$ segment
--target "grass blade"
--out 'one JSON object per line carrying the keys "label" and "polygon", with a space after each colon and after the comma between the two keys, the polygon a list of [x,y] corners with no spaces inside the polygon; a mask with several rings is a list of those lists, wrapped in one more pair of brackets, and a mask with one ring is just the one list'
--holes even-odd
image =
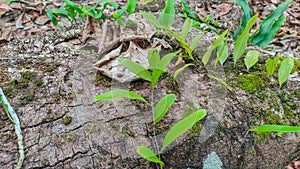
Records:
{"label": "grass blade", "polygon": [[173,25],[175,17],[175,0],[166,0],[166,4],[165,7],[162,12],[159,16],[159,20],[160,24],[168,28],[169,28]]}
{"label": "grass blade", "polygon": [[55,26],[61,29],[63,29],[63,26],[59,24],[56,18],[56,17],[52,12],[52,10],[46,9],[45,11],[48,17],[54,25]]}
{"label": "grass blade", "polygon": [[258,14],[257,14],[251,18],[247,24],[246,28],[244,30],[239,37],[238,37],[236,42],[234,46],[233,57],[234,55],[234,66],[235,66],[238,59],[243,55],[246,48],[247,43],[249,38],[249,34],[250,30],[254,24],[258,17]]}
{"label": "grass blade", "polygon": [[182,28],[181,35],[183,38],[183,39],[187,39],[186,38],[192,26],[192,20],[188,18],[187,18],[184,23]]}
{"label": "grass blade", "polygon": [[256,44],[261,41],[265,38],[265,35],[269,34],[270,31],[272,31],[272,27],[276,20],[282,15],[285,10],[289,5],[292,1],[290,0],[288,0],[278,6],[272,13],[272,14],[265,18],[261,24],[261,25],[258,32],[252,36],[250,40],[252,42],[250,43]]}
{"label": "grass blade", "polygon": [[166,96],[161,99],[157,104],[154,110],[154,117],[155,123],[157,123],[161,121],[161,120],[166,114],[168,110],[174,102],[176,100],[176,96],[174,94],[170,94]]}
{"label": "grass blade", "polygon": [[158,63],[159,65],[160,60],[160,56],[158,51],[157,48],[152,48],[154,49],[150,49],[148,52],[148,55],[149,69],[151,69],[151,70],[156,67],[157,67]]}
{"label": "grass blade", "polygon": [[267,34],[263,34],[261,35],[262,39],[263,40],[259,41],[256,43],[255,44],[260,47],[263,48],[270,43],[270,42],[276,35],[276,34],[285,21],[287,17],[283,16],[281,17],[274,23],[270,29],[270,30]]}
{"label": "grass blade", "polygon": [[138,94],[137,93],[126,90],[120,89],[114,89],[116,90],[112,90],[108,92],[103,93],[99,95],[94,98],[94,101],[109,100],[115,99],[118,98],[126,98],[139,100],[144,102],[147,103],[147,102],[143,97]]}
{"label": "grass blade", "polygon": [[239,28],[234,32],[233,39],[236,40],[238,36],[245,28],[248,22],[252,16],[252,11],[248,4],[247,0],[237,0],[237,3],[241,6],[244,13],[242,20],[242,22],[240,28]]}
{"label": "grass blade", "polygon": [[258,132],[277,132],[281,133],[290,132],[300,132],[300,127],[294,126],[277,125],[262,125],[260,126],[259,126],[255,128],[251,129],[251,131]]}
{"label": "grass blade", "polygon": [[135,11],[137,0],[128,0],[128,3],[127,8],[128,14],[133,14]]}
{"label": "grass blade", "polygon": [[139,64],[128,59],[120,58],[117,60],[126,68],[138,76],[143,79],[151,82],[152,81],[152,77],[150,72],[145,68]]}
{"label": "grass blade", "polygon": [[278,79],[280,87],[281,87],[283,83],[287,80],[293,68],[294,64],[294,60],[292,58],[288,58],[284,60],[283,61],[280,66],[278,73]]}
{"label": "grass blade", "polygon": [[223,51],[219,58],[219,63],[220,61],[221,65],[223,65],[227,59],[229,55],[228,51],[228,47],[226,46],[225,46]]}
{"label": "grass blade", "polygon": [[164,162],[163,162],[156,156],[154,152],[147,147],[145,146],[139,146],[137,150],[138,153],[145,159],[151,162],[157,163],[162,167],[164,166]]}
{"label": "grass blade", "polygon": [[140,11],[140,12],[144,18],[145,18],[150,22],[157,28],[162,28],[163,27],[161,23],[160,25],[159,19],[158,21],[155,16],[149,13],[142,11]]}
{"label": "grass blade", "polygon": [[247,54],[244,60],[245,65],[247,69],[247,71],[250,71],[248,70],[258,62],[259,52],[255,50],[250,50]]}
{"label": "grass blade", "polygon": [[188,116],[176,123],[169,131],[166,135],[163,142],[162,151],[169,145],[178,137],[180,136],[191,128],[192,128],[193,125],[206,116],[206,112],[205,109],[201,109],[194,112]]}
{"label": "grass blade", "polygon": [[276,57],[274,59],[268,58],[266,62],[266,70],[269,75],[273,75],[273,74],[275,71],[278,65],[279,57],[279,55],[276,55]]}
{"label": "grass blade", "polygon": [[191,50],[193,51],[196,47],[198,43],[202,36],[203,35],[197,35],[197,36],[193,38],[191,43],[190,46]]}
{"label": "grass blade", "polygon": [[185,65],[178,69],[174,72],[173,79],[175,80],[178,74],[182,72],[183,70],[189,66],[193,66],[195,64],[190,63],[189,64],[185,64]]}

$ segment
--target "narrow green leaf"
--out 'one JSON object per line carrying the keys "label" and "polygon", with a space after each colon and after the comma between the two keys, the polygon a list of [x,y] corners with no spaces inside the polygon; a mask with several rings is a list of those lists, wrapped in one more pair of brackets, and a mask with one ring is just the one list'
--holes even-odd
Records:
{"label": "narrow green leaf", "polygon": [[276,55],[276,57],[274,59],[268,58],[266,62],[266,70],[267,72],[270,76],[273,75],[273,74],[275,71],[278,65],[279,57],[279,55]]}
{"label": "narrow green leaf", "polygon": [[223,79],[215,77],[215,76],[208,74],[207,75],[208,77],[215,80],[220,83],[224,85],[228,90],[232,92],[233,91],[230,85],[226,83]]}
{"label": "narrow green leaf", "polygon": [[211,46],[209,50],[205,53],[201,60],[204,65],[206,65],[207,64],[214,49],[212,46]]}
{"label": "narrow green leaf", "polygon": [[168,70],[167,67],[170,63],[173,58],[180,52],[178,50],[177,52],[173,52],[168,54],[164,56],[163,56],[158,65],[157,68],[163,70],[164,72]]}
{"label": "narrow green leaf", "polygon": [[222,66],[224,64],[228,57],[229,56],[228,52],[228,48],[229,47],[225,46],[223,51],[220,57],[219,56],[219,61],[221,64]]}
{"label": "narrow green leaf", "polygon": [[205,66],[207,64],[209,60],[214,49],[223,43],[224,43],[223,40],[225,36],[228,32],[228,30],[225,30],[222,34],[218,36],[218,37],[213,43],[209,50],[206,52],[202,58],[202,62]]}
{"label": "narrow green leaf", "polygon": [[261,34],[262,39],[260,39],[262,40],[255,43],[255,44],[260,47],[263,48],[270,43],[272,39],[276,36],[276,34],[285,21],[287,17],[283,16],[281,17],[274,23],[270,29],[270,31],[269,32],[265,34]]}
{"label": "narrow green leaf", "polygon": [[128,0],[127,8],[128,14],[133,14],[135,11],[137,0]]}
{"label": "narrow green leaf", "polygon": [[54,14],[53,16],[52,10],[46,9],[45,11],[48,17],[54,25],[55,26],[61,29],[63,28],[63,26],[59,24],[55,16]]}
{"label": "narrow green leaf", "polygon": [[278,79],[280,87],[281,87],[283,83],[287,80],[293,68],[294,64],[294,60],[291,58],[287,58],[285,59],[284,59],[280,66],[278,73]]}
{"label": "narrow green leaf", "polygon": [[155,16],[149,13],[142,11],[140,11],[140,12],[144,18],[145,18],[150,22],[157,28],[162,28],[163,27],[161,23],[160,25],[159,19],[158,21]]}
{"label": "narrow green leaf", "polygon": [[202,36],[203,35],[197,35],[197,36],[193,38],[191,43],[190,46],[191,50],[193,51],[196,47],[198,43]]}
{"label": "narrow green leaf", "polygon": [[152,83],[152,88],[153,90],[155,86],[160,77],[164,72],[164,71],[160,69],[154,68],[152,74],[152,78],[151,85]]}
{"label": "narrow green leaf", "polygon": [[244,14],[242,20],[241,26],[234,32],[233,39],[236,40],[238,36],[245,28],[248,22],[252,16],[252,11],[248,4],[247,0],[237,0],[237,2],[242,8]]}
{"label": "narrow green leaf", "polygon": [[154,49],[150,49],[148,52],[148,55],[149,69],[153,70],[151,69],[155,67],[159,64],[160,60],[160,56],[158,51],[157,48],[152,48]]}
{"label": "narrow green leaf", "polygon": [[247,24],[246,28],[244,30],[239,37],[238,37],[236,42],[234,46],[233,57],[234,55],[234,65],[236,65],[237,60],[243,55],[246,48],[247,43],[249,38],[249,33],[251,29],[258,17],[258,14],[257,14],[251,18]]}
{"label": "narrow green leaf", "polygon": [[225,35],[228,33],[228,29],[226,30],[222,33],[222,34],[218,36],[218,38],[214,41],[212,46],[214,47],[212,48],[215,48],[222,44],[224,40]]}
{"label": "narrow green leaf", "polygon": [[185,12],[186,12],[189,18],[190,16],[193,20],[197,20],[197,16],[195,14],[189,7],[185,2],[184,0],[181,0],[181,3]]}
{"label": "narrow green leaf", "polygon": [[166,0],[166,4],[165,7],[159,16],[159,19],[158,19],[161,25],[165,26],[165,27],[169,28],[173,25],[175,18],[175,4],[174,6],[175,0]]}
{"label": "narrow green leaf", "polygon": [[206,112],[205,109],[201,109],[194,112],[188,116],[176,123],[169,131],[166,135],[163,142],[162,151],[175,140],[175,139],[183,134],[191,128],[192,128],[193,125],[206,116]]}
{"label": "narrow green leaf", "polygon": [[178,69],[174,72],[173,79],[175,80],[178,74],[182,72],[183,70],[189,66],[193,66],[195,64],[190,63],[189,64],[185,64],[185,65]]}
{"label": "narrow green leaf", "polygon": [[252,50],[248,51],[248,52],[244,60],[245,65],[247,69],[247,71],[250,71],[248,70],[258,62],[259,53],[260,52],[255,50]]}
{"label": "narrow green leaf", "polygon": [[154,152],[147,147],[145,146],[139,146],[137,150],[138,153],[145,159],[151,162],[158,163],[162,168],[165,165],[164,162],[163,162],[156,156]]}
{"label": "narrow green leaf", "polygon": [[110,100],[118,98],[126,98],[139,100],[144,102],[147,103],[147,102],[143,97],[138,94],[137,93],[126,90],[120,89],[116,89],[114,90],[113,90],[103,93],[99,95],[94,98],[94,101],[106,100]]}
{"label": "narrow green leaf", "polygon": [[264,39],[266,35],[270,33],[271,30],[273,25],[278,18],[282,15],[285,10],[290,4],[292,1],[293,0],[288,0],[278,6],[272,13],[272,14],[265,18],[261,24],[258,32],[252,36],[251,37],[250,41],[252,42],[250,43],[256,44]]}
{"label": "narrow green leaf", "polygon": [[154,117],[155,123],[157,123],[161,121],[162,119],[166,114],[168,110],[174,102],[176,100],[176,96],[174,94],[171,94],[167,95],[160,100],[157,104],[154,110]]}
{"label": "narrow green leaf", "polygon": [[128,59],[119,58],[118,61],[126,68],[138,76],[143,79],[151,82],[152,80],[151,73],[145,68],[139,64]]}
{"label": "narrow green leaf", "polygon": [[260,126],[259,126],[255,128],[251,129],[251,131],[258,132],[277,132],[281,133],[290,132],[300,132],[300,127],[294,126],[277,125],[262,125]]}
{"label": "narrow green leaf", "polygon": [[69,7],[73,9],[79,13],[77,14],[82,14],[83,12],[79,7],[78,5],[73,2],[69,0],[64,0],[65,4],[66,2],[66,7]]}
{"label": "narrow green leaf", "polygon": [[182,39],[186,39],[187,36],[192,26],[192,20],[189,18],[187,18],[184,23],[182,27],[181,34],[181,36],[184,38]]}

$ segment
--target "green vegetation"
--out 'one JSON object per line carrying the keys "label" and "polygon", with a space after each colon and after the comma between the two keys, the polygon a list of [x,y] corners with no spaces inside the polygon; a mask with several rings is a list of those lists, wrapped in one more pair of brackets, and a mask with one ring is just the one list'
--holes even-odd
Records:
{"label": "green vegetation", "polygon": [[265,73],[254,72],[254,73],[249,74],[245,74],[237,76],[235,79],[236,83],[237,83],[236,86],[246,91],[251,92],[261,91],[264,86],[268,84],[268,79]]}
{"label": "green vegetation", "polygon": [[72,119],[72,116],[68,115],[65,115],[62,119],[62,123],[65,125],[69,125],[72,121],[73,117]]}

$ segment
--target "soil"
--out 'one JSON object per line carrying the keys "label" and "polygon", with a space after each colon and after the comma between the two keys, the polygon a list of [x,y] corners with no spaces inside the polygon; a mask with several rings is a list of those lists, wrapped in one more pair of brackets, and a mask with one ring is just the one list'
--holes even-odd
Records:
{"label": "soil", "polygon": [[[216,152],[223,164],[223,169],[274,169],[283,168],[300,155],[300,133],[287,133],[280,135],[273,133],[254,133],[249,130],[262,123],[291,125],[300,126],[300,101],[299,68],[295,70],[286,83],[280,89],[275,77],[270,77],[264,73],[264,61],[266,57],[262,57],[259,63],[248,72],[241,59],[234,68],[231,58],[224,66],[214,69],[210,66],[203,66],[199,61],[195,61],[195,66],[185,70],[175,81],[172,80],[171,71],[160,79],[152,95],[150,83],[140,80],[129,83],[120,83],[104,76],[92,66],[101,58],[97,53],[97,47],[90,45],[83,46],[77,40],[81,38],[83,28],[80,24],[63,30],[49,31],[21,39],[16,38],[0,45],[0,84],[14,109],[18,114],[21,124],[25,148],[25,159],[22,168],[85,168],[115,168],[158,168],[158,166],[143,159],[136,152],[136,148],[141,145],[148,146],[154,150],[161,146],[163,137],[173,124],[197,109],[206,109],[208,114],[206,118],[197,123],[188,133],[178,139],[165,151],[159,156],[166,164],[165,168],[192,169],[203,168],[203,162],[209,153]],[[166,94],[176,93],[176,101],[162,122],[157,126],[152,125],[151,107],[142,102],[125,99],[119,99],[111,101],[94,102],[93,97],[115,88],[125,88],[136,92],[155,103]],[[14,169],[18,160],[18,145],[13,125],[1,107],[0,126],[0,168]],[[227,14],[219,17],[223,28],[230,28],[229,23],[236,22],[242,16],[240,8],[234,5],[232,10]],[[216,35],[209,32],[204,38],[196,55],[202,56]],[[287,53],[300,61],[297,44],[295,48],[280,51],[282,55]],[[224,80],[231,86],[232,90],[228,89],[220,83],[208,77],[208,73],[214,73],[215,76]],[[207,1],[206,3],[212,6],[223,2]],[[177,20],[176,28],[183,24],[183,20]],[[196,10],[197,6],[191,2],[191,8]],[[280,49],[273,41],[274,49]],[[281,37],[277,37],[275,41],[280,42]]]}

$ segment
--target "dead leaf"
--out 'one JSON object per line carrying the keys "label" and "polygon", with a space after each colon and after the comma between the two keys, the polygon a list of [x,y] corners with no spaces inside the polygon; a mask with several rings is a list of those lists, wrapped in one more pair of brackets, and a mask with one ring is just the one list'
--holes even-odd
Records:
{"label": "dead leaf", "polygon": [[14,10],[9,6],[9,3],[1,2],[0,3],[0,17],[4,14],[9,11],[10,11]]}
{"label": "dead leaf", "polygon": [[217,6],[217,10],[219,15],[222,16],[230,12],[231,9],[233,8],[231,4],[221,3],[223,4],[221,4]]}
{"label": "dead leaf", "polygon": [[37,17],[37,18],[34,22],[39,25],[44,25],[49,21],[51,20],[45,15],[44,15]]}

